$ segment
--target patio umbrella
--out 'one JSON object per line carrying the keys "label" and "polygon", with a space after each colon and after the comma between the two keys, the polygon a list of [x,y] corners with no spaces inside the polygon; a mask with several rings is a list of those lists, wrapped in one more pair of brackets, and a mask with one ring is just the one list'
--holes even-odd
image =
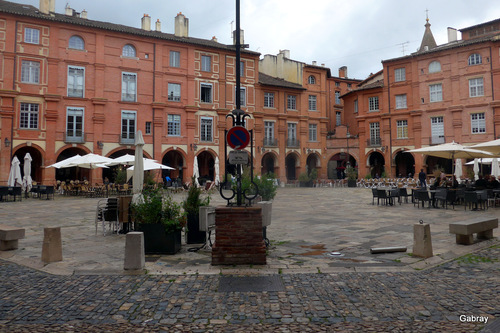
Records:
{"label": "patio umbrella", "polygon": [[457,158],[455,161],[455,170],[454,174],[457,179],[457,180],[461,179],[463,173],[462,168],[462,166],[461,159]]}
{"label": "patio umbrella", "polygon": [[473,172],[474,170],[474,179],[477,180],[479,179],[479,162],[477,158],[475,158],[474,161]]}
{"label": "patio umbrella", "polygon": [[214,167],[215,169],[215,178],[214,182],[216,186],[219,185],[220,181],[220,162],[218,156],[216,156]]}
{"label": "patio umbrella", "polygon": [[492,157],[493,155],[487,152],[469,148],[454,142],[450,143],[446,143],[438,145],[421,148],[405,151],[411,153],[419,153],[442,158],[455,160],[457,158],[471,158]]}
{"label": "patio umbrella", "polygon": [[32,187],[31,166],[32,159],[29,153],[26,153],[26,154],[24,158],[24,171],[23,182],[22,186],[24,191],[26,192],[30,191]]}
{"label": "patio umbrella", "polygon": [[491,170],[491,175],[495,176],[495,178],[498,178],[500,175],[500,168],[498,163],[498,159],[497,158],[493,158]]}
{"label": "patio umbrella", "polygon": [[22,185],[22,181],[20,167],[20,162],[16,155],[14,157],[11,163],[11,167],[8,180],[8,186],[20,186]]}
{"label": "patio umbrella", "polygon": [[[491,164],[494,158],[480,158],[479,160],[478,158],[478,163],[481,164]],[[474,161],[469,161],[471,162],[464,163],[467,165],[474,165]]]}
{"label": "patio umbrella", "polygon": [[59,168],[74,167],[80,167],[90,169],[94,169],[103,167],[104,168],[108,168],[104,164],[112,161],[112,159],[96,154],[90,153],[79,157],[72,160],[68,163],[61,166]]}
{"label": "patio umbrella", "polygon": [[[145,158],[143,158],[143,169],[144,171],[165,169],[166,170],[173,170],[174,168],[167,166],[157,162],[156,160]],[[132,167],[127,168],[127,179],[130,179],[134,174],[135,166],[130,166]]]}
{"label": "patio umbrella", "polygon": [[494,140],[478,144],[471,146],[470,148],[489,152],[496,155],[500,155],[500,139],[495,139],[497,140]]}
{"label": "patio umbrella", "polygon": [[198,161],[197,156],[194,157],[193,170],[193,175],[195,183],[195,184],[198,188],[200,186],[198,180],[199,176],[199,172]]}
{"label": "patio umbrella", "polygon": [[82,156],[78,154],[76,155],[71,157],[55,163],[46,167],[47,168],[53,167],[58,169],[64,166],[69,164],[73,161]]}
{"label": "patio umbrella", "polygon": [[136,149],[135,150],[135,155],[133,177],[133,194],[132,203],[140,203],[144,202],[144,197],[143,199],[142,193],[144,178],[144,168],[143,147],[145,143],[143,137],[142,132],[139,130],[136,135],[135,142]]}
{"label": "patio umbrella", "polygon": [[106,166],[125,165],[133,165],[135,160],[135,156],[134,155],[126,154],[119,157],[115,158],[110,162],[105,164]]}

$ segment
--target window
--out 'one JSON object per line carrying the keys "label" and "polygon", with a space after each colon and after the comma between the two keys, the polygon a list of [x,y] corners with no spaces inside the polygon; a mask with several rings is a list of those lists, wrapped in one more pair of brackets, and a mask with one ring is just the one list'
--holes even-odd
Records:
{"label": "window", "polygon": [[240,61],[240,77],[244,77],[245,69],[244,62],[242,61]]}
{"label": "window", "polygon": [[314,76],[312,75],[308,77],[308,83],[311,84],[316,84],[316,80]]}
{"label": "window", "polygon": [[121,141],[122,144],[133,144],[135,143],[136,121],[136,112],[132,111],[122,111],[121,120],[122,120]]}
{"label": "window", "polygon": [[201,71],[207,72],[211,72],[211,57],[209,56],[201,56]]}
{"label": "window", "polygon": [[396,100],[396,109],[403,109],[407,108],[407,95],[405,94],[401,95],[397,95],[395,96]]}
{"label": "window", "polygon": [[369,97],[369,111],[378,111],[379,109],[379,101],[378,97]]}
{"label": "window", "polygon": [[[245,106],[246,104],[246,88],[244,87],[240,87],[240,104],[241,106]],[[235,89],[235,95],[236,93],[236,87]],[[235,102],[236,104],[236,99]]]}
{"label": "window", "polygon": [[438,144],[443,143],[445,142],[444,127],[444,118],[441,116],[437,117],[431,117],[431,143],[434,144]]}
{"label": "window", "polygon": [[474,79],[470,79],[469,82],[469,89],[470,97],[473,97],[484,96],[484,91],[483,78],[476,78]]}
{"label": "window", "polygon": [[440,62],[436,61],[434,61],[429,64],[429,70],[428,68],[429,73],[433,73],[440,72],[441,70],[441,66]]}
{"label": "window", "polygon": [[274,108],[274,93],[264,93],[264,107],[273,108]]}
{"label": "window", "polygon": [[468,65],[477,65],[482,63],[482,58],[480,54],[473,54],[469,56],[468,61]]}
{"label": "window", "polygon": [[24,42],[26,43],[35,44],[39,44],[39,37],[40,31],[37,29],[29,28],[25,28],[24,33]]}
{"label": "window", "polygon": [[309,124],[309,141],[314,142],[318,141],[317,140],[317,125],[315,124]]}
{"label": "window", "polygon": [[69,40],[68,47],[72,49],[83,50],[84,50],[84,41],[81,37],[77,36],[71,36]]}
{"label": "window", "polygon": [[84,88],[85,68],[81,67],[72,66],[68,66],[67,90],[67,97],[77,97],[84,98]]}
{"label": "window", "polygon": [[340,126],[342,123],[342,113],[337,111],[336,114],[336,126]]}
{"label": "window", "polygon": [[434,84],[429,86],[430,96],[430,102],[435,102],[442,101],[442,84]]}
{"label": "window", "polygon": [[356,100],[358,99],[354,100],[354,113],[358,113],[358,100]]}
{"label": "window", "polygon": [[145,133],[146,135],[150,135],[151,133],[151,127],[152,123],[150,122],[146,122],[145,125]]}
{"label": "window", "polygon": [[171,101],[180,101],[181,99],[181,85],[179,84],[172,83],[168,83],[168,100]]}
{"label": "window", "polygon": [[264,134],[264,145],[267,146],[275,146],[274,133],[274,129],[275,123],[270,121],[265,121],[264,124],[265,133]]}
{"label": "window", "polygon": [[309,95],[308,102],[308,106],[310,111],[317,111],[317,97],[314,95]]}
{"label": "window", "polygon": [[376,146],[381,145],[380,132],[380,127],[379,122],[373,122],[375,123],[370,123],[370,144],[371,146],[378,145]]}
{"label": "window", "polygon": [[26,103],[21,103],[20,106],[20,128],[23,129],[37,129],[38,127],[39,111],[39,106],[38,104]]}
{"label": "window", "polygon": [[129,44],[128,44],[124,46],[122,50],[122,56],[125,57],[136,57],[136,51],[135,47]]}
{"label": "window", "polygon": [[340,97],[340,91],[335,91],[335,104],[341,104]]}
{"label": "window", "polygon": [[83,140],[84,116],[84,109],[80,108],[68,107],[67,110],[66,134],[66,141],[74,141],[79,142]]}
{"label": "window", "polygon": [[212,103],[212,84],[202,83],[200,85],[200,101],[203,103]]}
{"label": "window", "polygon": [[352,84],[350,83],[348,83],[347,86],[348,89],[352,88]]}
{"label": "window", "polygon": [[295,123],[288,123],[288,135],[287,146],[294,146],[292,147],[298,146],[297,135],[297,124]]}
{"label": "window", "polygon": [[169,61],[170,67],[180,67],[180,52],[176,51],[170,51],[170,57]]}
{"label": "window", "polygon": [[296,110],[296,96],[294,95],[288,95],[287,98],[287,109],[290,110]]}
{"label": "window", "polygon": [[37,84],[39,83],[40,69],[40,63],[35,61],[33,61],[23,60],[21,66],[21,82],[26,83],[30,83]]}
{"label": "window", "polygon": [[471,129],[472,133],[484,133],[486,132],[485,117],[485,113],[475,113],[471,114]]}
{"label": "window", "polygon": [[406,80],[406,76],[405,69],[403,66],[403,68],[399,68],[395,69],[394,74],[395,72],[395,82],[401,82]]}
{"label": "window", "polygon": [[168,117],[168,135],[171,136],[180,136],[181,134],[180,129],[181,121],[181,117],[182,116],[178,115],[169,114]]}
{"label": "window", "polygon": [[336,81],[335,83],[335,87],[340,87],[341,86],[340,82]]}
{"label": "window", "polygon": [[407,120],[398,120],[397,123],[397,138],[400,139],[404,139],[408,138],[408,125]]}
{"label": "window", "polygon": [[122,101],[135,102],[136,102],[136,96],[137,90],[136,88],[137,74],[133,73],[129,73],[123,72],[122,75]]}
{"label": "window", "polygon": [[213,141],[212,138],[212,127],[213,119],[211,118],[203,117],[201,118],[200,131],[200,141],[210,142]]}

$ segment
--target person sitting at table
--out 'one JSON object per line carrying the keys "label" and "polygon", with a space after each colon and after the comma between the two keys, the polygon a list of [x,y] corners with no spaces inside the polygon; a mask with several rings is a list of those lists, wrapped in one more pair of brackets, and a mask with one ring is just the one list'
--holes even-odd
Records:
{"label": "person sitting at table", "polygon": [[489,178],[487,185],[487,188],[490,189],[498,189],[500,186],[500,181],[499,183],[495,176],[491,175]]}
{"label": "person sitting at table", "polygon": [[451,187],[455,189],[458,188],[459,184],[457,179],[455,175],[453,175],[452,180],[452,182]]}
{"label": "person sitting at table", "polygon": [[482,175],[479,175],[479,179],[477,181],[476,179],[475,186],[477,190],[480,190],[485,189],[487,185],[487,181],[484,179]]}

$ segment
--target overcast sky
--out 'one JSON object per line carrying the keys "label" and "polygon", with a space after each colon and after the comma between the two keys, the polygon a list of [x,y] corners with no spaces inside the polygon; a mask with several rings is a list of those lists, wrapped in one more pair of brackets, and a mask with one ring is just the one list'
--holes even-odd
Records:
{"label": "overcast sky", "polygon": [[[381,61],[407,55],[417,50],[422,39],[427,10],[433,34],[438,45],[447,43],[447,26],[459,29],[500,18],[500,6],[498,0],[421,0],[415,1],[393,0],[241,0],[241,27],[244,31],[245,43],[250,45],[251,50],[264,54],[276,54],[282,49],[289,49],[292,59],[310,64],[315,61],[332,69],[332,75],[337,76],[339,67],[348,66],[348,77],[362,79],[382,69]],[[143,13],[150,14],[153,23],[160,18],[163,32],[174,33],[174,17],[181,11],[189,20],[189,36],[210,40],[215,35],[220,43],[231,44],[231,27],[235,30],[235,0],[56,0],[56,12],[63,13],[67,2],[77,13],[87,9],[89,19],[117,23],[139,28]],[[29,4],[38,8],[40,0],[10,0],[19,3]]]}

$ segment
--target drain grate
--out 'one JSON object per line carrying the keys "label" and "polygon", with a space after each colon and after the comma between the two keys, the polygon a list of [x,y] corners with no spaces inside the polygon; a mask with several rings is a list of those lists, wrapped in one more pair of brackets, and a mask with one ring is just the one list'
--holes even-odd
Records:
{"label": "drain grate", "polygon": [[276,291],[274,292],[282,291],[286,291],[282,281],[280,277],[276,275],[270,276],[247,276],[243,277],[239,276],[222,276],[219,281],[219,285],[218,292],[253,292]]}

